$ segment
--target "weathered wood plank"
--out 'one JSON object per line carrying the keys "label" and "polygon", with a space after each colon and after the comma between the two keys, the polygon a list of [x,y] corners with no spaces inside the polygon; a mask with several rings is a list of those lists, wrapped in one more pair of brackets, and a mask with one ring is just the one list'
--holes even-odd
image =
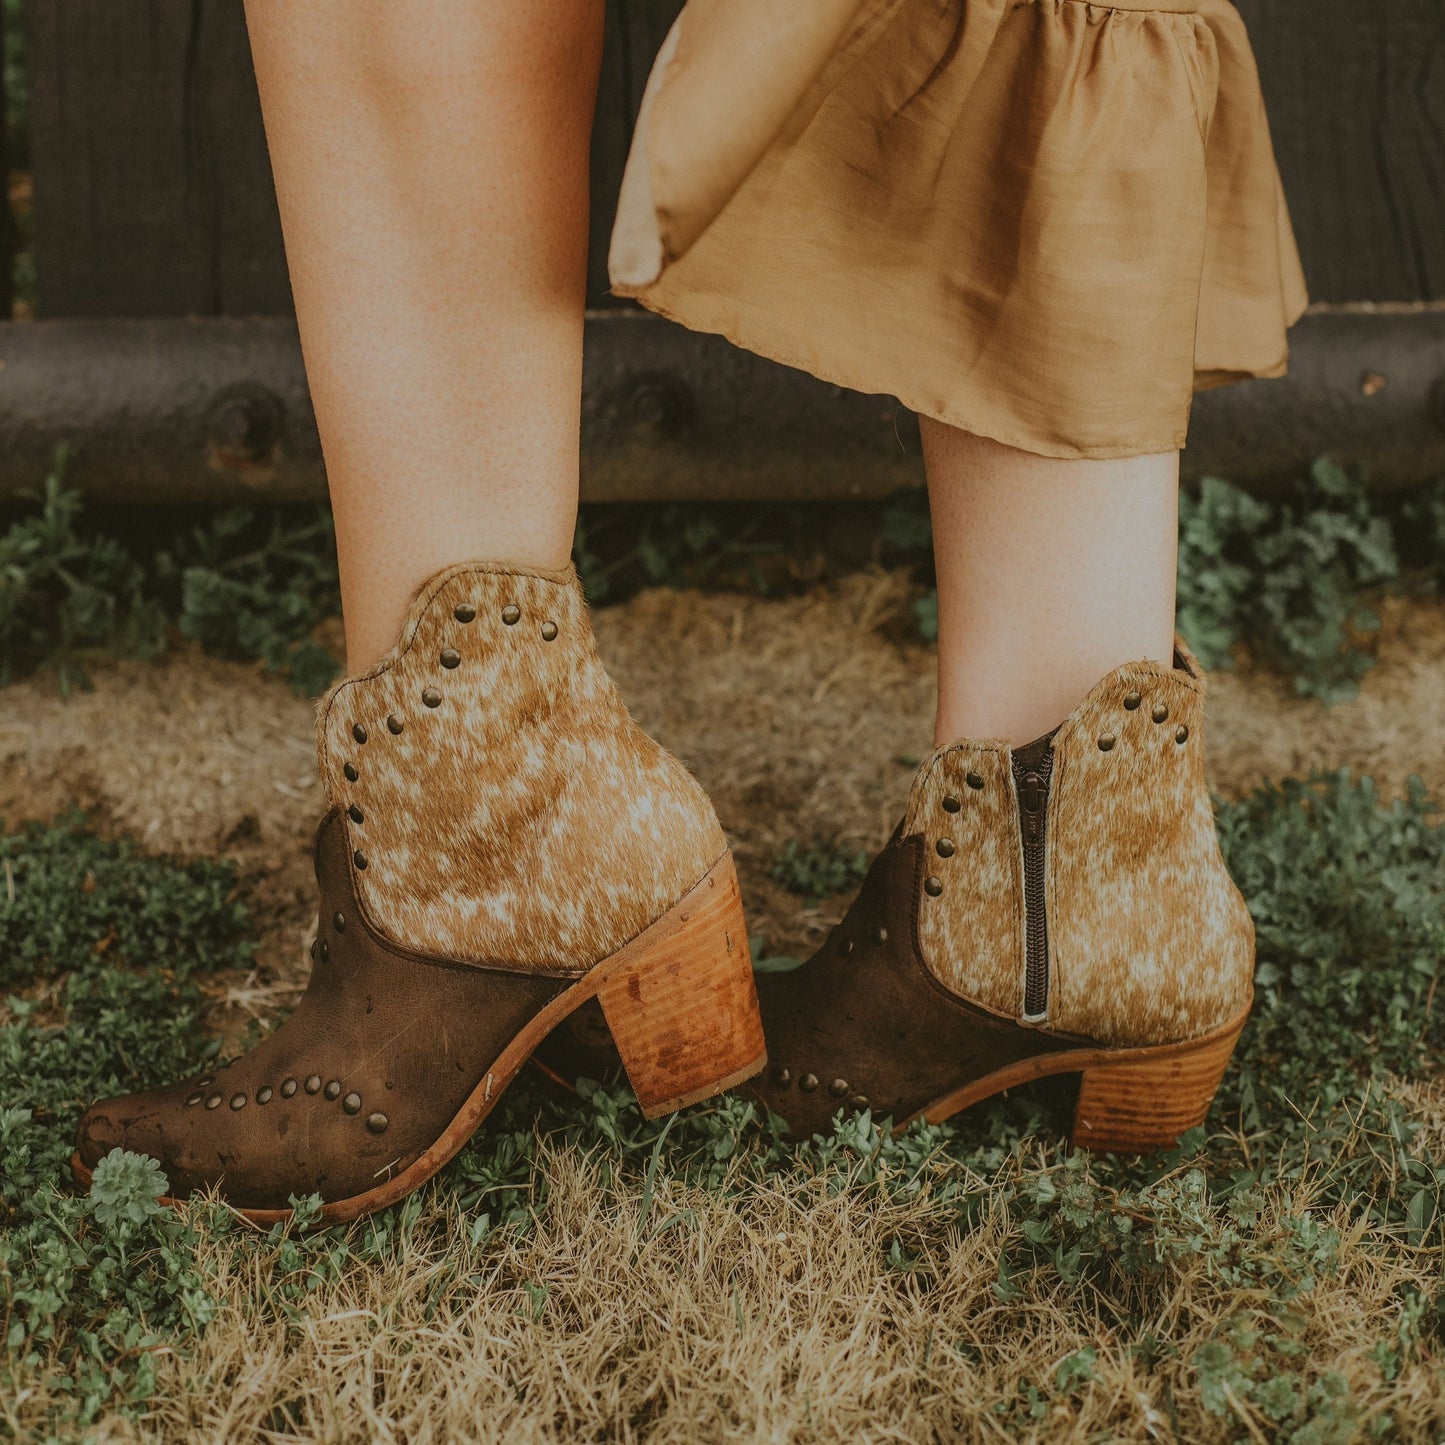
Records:
{"label": "weathered wood plank", "polygon": [[284,312],[290,308],[289,288],[241,6],[236,0],[34,0],[26,9],[30,77],[39,311],[48,316],[122,316]]}
{"label": "weathered wood plank", "polygon": [[1431,0],[1236,0],[1255,48],[1280,165],[1313,298],[1322,302],[1445,300],[1445,2]]}
{"label": "weathered wood plank", "polygon": [[[69,448],[66,478],[100,503],[282,501],[322,496],[326,480],[294,319],[256,318],[30,321],[0,326],[0,503],[38,485],[61,443]],[[917,419],[890,398],[855,394],[638,311],[608,310],[587,320],[581,437],[583,497],[589,500],[839,500],[879,496],[923,481]],[[1371,484],[1383,490],[1445,473],[1445,405],[1435,388],[1445,340],[1445,310],[1395,312],[1319,311],[1299,323],[1288,378],[1217,389],[1199,397],[1183,466],[1188,479],[1209,473],[1260,486],[1303,469],[1319,454],[1368,463]],[[1358,378],[1372,370],[1389,379],[1379,391],[1362,391]]]}

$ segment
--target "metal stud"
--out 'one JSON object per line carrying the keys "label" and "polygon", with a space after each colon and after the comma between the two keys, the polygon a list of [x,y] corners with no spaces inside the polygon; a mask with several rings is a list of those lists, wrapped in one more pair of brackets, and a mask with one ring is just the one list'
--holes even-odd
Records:
{"label": "metal stud", "polygon": [[807,1073],[800,1077],[799,1084],[800,1091],[811,1093],[815,1091],[819,1086],[819,1080],[815,1074]]}
{"label": "metal stud", "polygon": [[421,699],[427,708],[435,708],[439,706],[442,699],[440,691],[432,687],[428,687],[421,693]]}
{"label": "metal stud", "polygon": [[1113,749],[1117,741],[1116,736],[1112,733],[1104,733],[1098,739],[1098,746],[1101,751],[1107,752]]}
{"label": "metal stud", "polygon": [[342,1102],[343,1109],[349,1115],[354,1115],[359,1112],[362,1104],[361,1096],[353,1092],[346,1095]]}
{"label": "metal stud", "polygon": [[787,1088],[791,1082],[791,1072],[787,1067],[779,1066],[772,1071],[771,1078],[774,1085],[781,1088]]}
{"label": "metal stud", "polygon": [[943,890],[943,885],[941,880],[935,876],[931,876],[925,879],[924,888],[928,896],[932,897],[936,897],[940,896]]}
{"label": "metal stud", "polygon": [[938,855],[944,858],[952,857],[956,851],[956,846],[953,840],[945,837],[946,838],[940,838],[936,844],[936,851]]}
{"label": "metal stud", "polygon": [[850,1107],[857,1110],[861,1110],[868,1107],[868,1100],[867,1096],[860,1094],[854,1094],[848,1101]]}
{"label": "metal stud", "polygon": [[508,604],[502,611],[501,615],[503,623],[508,626],[515,625],[519,620],[521,615],[519,607],[514,604]]}
{"label": "metal stud", "polygon": [[196,1080],[197,1086],[202,1088],[214,1082],[214,1075],[205,1075]]}
{"label": "metal stud", "polygon": [[461,660],[461,655],[456,649],[446,648],[439,654],[439,661],[442,667],[449,670],[457,668]]}
{"label": "metal stud", "polygon": [[359,777],[359,770],[350,762],[344,764],[343,771],[344,775],[348,781],[353,782],[357,781]]}
{"label": "metal stud", "polygon": [[1142,700],[1141,694],[1137,691],[1131,691],[1124,697],[1123,704],[1126,710],[1132,711],[1136,710],[1141,706]]}
{"label": "metal stud", "polygon": [[1189,734],[1188,726],[1182,725],[1177,730],[1175,736],[1177,744],[1183,744],[1188,740]]}
{"label": "metal stud", "polygon": [[982,775],[975,771],[970,771],[966,776],[965,780],[968,786],[975,790],[981,790],[985,785],[985,780]]}
{"label": "metal stud", "polygon": [[218,1093],[214,1093],[206,1098],[205,1105],[207,1109],[214,1109],[219,1106],[222,1101],[222,1096]]}
{"label": "metal stud", "polygon": [[283,1097],[288,1099],[294,1096],[298,1088],[298,1081],[294,1078],[288,1078],[283,1081],[281,1088],[281,1093]]}
{"label": "metal stud", "polygon": [[465,624],[470,623],[476,616],[476,607],[469,603],[461,603],[454,609],[454,616],[458,622]]}
{"label": "metal stud", "polygon": [[313,1096],[320,1091],[322,1082],[320,1076],[313,1074],[306,1079],[304,1086],[307,1093]]}
{"label": "metal stud", "polygon": [[842,952],[845,957],[851,955],[856,945],[852,939],[847,939],[842,946]]}
{"label": "metal stud", "polygon": [[256,1101],[258,1105],[264,1105],[270,1102],[273,1096],[273,1089],[269,1086],[264,1086],[256,1092]]}
{"label": "metal stud", "polygon": [[345,932],[346,920],[344,913],[338,910],[333,914],[333,926],[336,932]]}
{"label": "metal stud", "polygon": [[355,740],[358,744],[366,744],[368,737],[367,731],[364,726],[358,723],[353,726],[352,733]]}
{"label": "metal stud", "polygon": [[368,865],[368,860],[365,854],[359,850],[354,852],[353,859],[355,867],[359,870],[365,870]]}
{"label": "metal stud", "polygon": [[329,943],[325,940],[321,940],[318,948],[320,960],[322,963],[329,961]]}
{"label": "metal stud", "polygon": [[352,822],[359,825],[364,822],[364,815],[359,806],[353,804],[348,807],[348,816]]}
{"label": "metal stud", "polygon": [[369,1131],[378,1135],[384,1133],[388,1126],[389,1121],[386,1115],[380,1112],[374,1112],[367,1118],[366,1125]]}
{"label": "metal stud", "polygon": [[829,1093],[835,1097],[840,1098],[847,1094],[849,1089],[848,1083],[844,1080],[840,1078],[836,1078],[828,1085]]}
{"label": "metal stud", "polygon": [[1157,724],[1163,723],[1169,717],[1169,708],[1164,704],[1161,703],[1154,706],[1151,714],[1153,721]]}
{"label": "metal stud", "polygon": [[244,1107],[248,1101],[248,1096],[244,1093],[237,1093],[230,1098],[229,1107],[234,1111],[238,1111]]}
{"label": "metal stud", "polygon": [[390,733],[395,736],[401,734],[404,730],[405,724],[403,719],[395,713],[388,715],[387,722],[387,726]]}
{"label": "metal stud", "polygon": [[339,1081],[335,1080],[327,1081],[324,1091],[324,1095],[327,1100],[333,1101],[339,1097],[341,1093],[341,1085]]}
{"label": "metal stud", "polygon": [[550,620],[543,623],[540,632],[543,640],[549,642],[555,639],[558,634],[558,627],[555,622]]}
{"label": "metal stud", "polygon": [[317,961],[319,955],[317,939],[312,941],[309,952],[313,963]]}
{"label": "metal stud", "polygon": [[187,1107],[196,1105],[201,1102],[203,1095],[199,1092],[193,1092],[185,1101]]}
{"label": "metal stud", "polygon": [[884,927],[880,926],[874,931],[873,938],[874,945],[880,946],[886,943],[888,939],[888,930]]}
{"label": "metal stud", "polygon": [[961,799],[951,795],[944,798],[942,804],[944,810],[949,813],[958,813],[961,808]]}

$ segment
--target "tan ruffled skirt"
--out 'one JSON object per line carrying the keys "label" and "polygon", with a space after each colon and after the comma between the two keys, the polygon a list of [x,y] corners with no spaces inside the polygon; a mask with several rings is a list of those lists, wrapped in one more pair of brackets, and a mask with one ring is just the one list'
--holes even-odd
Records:
{"label": "tan ruffled skirt", "polygon": [[1257,74],[1242,21],[1227,0],[1172,0],[1108,5],[1076,0],[689,0],[655,61],[625,175],[609,259],[614,290],[676,320],[855,390],[892,394],[919,413],[1033,452],[1060,457],[1117,457],[1182,447],[1194,391],[1242,378],[1280,375],[1287,365],[1287,329],[1307,304],[1304,283],[1270,141]]}

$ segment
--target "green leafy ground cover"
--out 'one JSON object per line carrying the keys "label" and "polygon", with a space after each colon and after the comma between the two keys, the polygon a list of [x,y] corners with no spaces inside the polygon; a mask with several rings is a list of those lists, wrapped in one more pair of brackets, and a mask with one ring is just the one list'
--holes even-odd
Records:
{"label": "green leafy ground cover", "polygon": [[773,864],[771,876],[794,894],[806,900],[819,900],[847,891],[861,881],[866,872],[868,861],[866,852],[841,848],[827,839],[804,846],[791,839]]}
{"label": "green leafy ground cover", "polygon": [[[205,972],[247,963],[247,919],[225,864],[164,861],[92,836],[75,817],[0,839],[0,987],[11,991],[0,1032],[0,1437],[72,1436],[105,1417],[148,1417],[162,1376],[233,1303],[238,1281],[265,1280],[248,1329],[306,1317],[307,1302],[393,1260],[451,1228],[439,1290],[481,1280],[514,1242],[548,1226],[549,1199],[537,1187],[539,1160],[560,1148],[575,1151],[613,1182],[636,1181],[645,1228],[688,1233],[687,1211],[647,1225],[648,1201],[676,1181],[741,1203],[777,1187],[895,1203],[904,1211],[877,1268],[926,1289],[939,1229],[1000,1232],[993,1308],[1061,1312],[1088,1343],[979,1405],[1004,1432],[1024,1436],[1085,1400],[1106,1352],[1124,1339],[1138,1372],[1185,1371],[1168,1409],[1234,1434],[1308,1443],[1394,1436],[1390,1384],[1424,1361],[1445,1361],[1445,1162],[1416,1140],[1421,1126],[1391,1090],[1400,1079],[1429,1079],[1445,1041],[1437,990],[1445,944],[1445,828],[1421,790],[1383,806],[1368,783],[1341,774],[1266,788],[1220,809],[1221,839],[1259,931],[1258,1004],[1209,1123],[1169,1154],[1141,1162],[1069,1152],[1060,1142],[1069,1104],[1057,1089],[1013,1095],[943,1127],[917,1127],[895,1140],[866,1114],[840,1122],[831,1137],[786,1147],[746,1103],[733,1099],[650,1125],[622,1086],[600,1083],[579,1099],[527,1082],[437,1183],[403,1206],[351,1227],[306,1232],[315,1202],[303,1202],[295,1228],[251,1231],[213,1202],[176,1212],[155,1203],[164,1181],[147,1160],[113,1154],[85,1197],[69,1188],[67,1164],[77,1114],[89,1097],[198,1070],[216,1050],[198,1024]],[[1309,1321],[1320,1299],[1358,1275],[1360,1255],[1414,1262],[1388,1308],[1359,1319],[1365,1362],[1350,1374],[1322,1366],[1311,1354]],[[1157,1322],[1164,1303],[1184,1291],[1196,1304],[1201,1277],[1217,1292],[1252,1302],[1193,1331],[1187,1360]],[[283,1415],[272,1423],[285,1434],[320,1428]],[[966,1365],[975,1345],[939,1340]],[[540,1321],[549,1286],[529,1284]],[[43,1380],[43,1411],[23,1405]]]}
{"label": "green leafy ground cover", "polygon": [[[1367,636],[1379,626],[1368,600],[1371,593],[1388,587],[1418,592],[1438,590],[1445,578],[1445,480],[1396,499],[1371,496],[1360,477],[1325,459],[1269,497],[1256,496],[1218,478],[1205,478],[1196,490],[1181,493],[1178,604],[1178,628],[1209,670],[1230,667],[1232,647],[1241,643],[1294,679],[1299,693],[1334,702],[1354,695],[1359,681],[1372,665]],[[926,543],[926,520],[907,508],[891,518],[891,534],[904,550]],[[936,637],[936,598],[930,592],[918,600],[917,609],[924,636]]]}
{"label": "green leafy ground cover", "polygon": [[[330,515],[321,507],[263,513],[236,508],[208,518],[149,525],[123,538],[100,527],[56,469],[37,502],[0,532],[0,680],[50,666],[64,687],[84,684],[86,662],[100,655],[155,655],[174,636],[193,639],[218,656],[259,660],[307,696],[321,692],[337,672],[338,662],[316,633],[340,608]],[[1228,667],[1233,646],[1244,643],[1295,679],[1300,692],[1333,701],[1350,695],[1372,662],[1367,640],[1376,623],[1368,599],[1383,588],[1437,590],[1445,576],[1445,480],[1399,500],[1373,497],[1357,477],[1324,460],[1266,500],[1214,478],[1181,498],[1179,627],[1208,668]],[[831,566],[815,511],[801,506],[584,507],[575,545],[579,569],[593,603],[605,605],[647,585],[742,587],[765,593],[810,583]],[[909,496],[874,514],[864,554],[915,567],[921,584],[916,609],[923,636],[936,636],[936,599],[929,590],[927,502]]]}

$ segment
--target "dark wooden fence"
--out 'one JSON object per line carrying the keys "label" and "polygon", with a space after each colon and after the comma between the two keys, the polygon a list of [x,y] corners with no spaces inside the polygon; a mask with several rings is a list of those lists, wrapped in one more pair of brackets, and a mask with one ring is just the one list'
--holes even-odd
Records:
{"label": "dark wooden fence", "polygon": [[[292,309],[281,235],[240,0],[30,0],[27,17],[39,285],[38,314],[47,318],[286,315]],[[681,0],[617,0],[608,7],[604,65],[593,144],[593,221],[588,304],[607,306],[606,247],[612,212],[649,63],[681,6]]]}
{"label": "dark wooden fence", "polygon": [[[254,488],[292,496],[319,486],[316,445],[286,321],[235,323],[235,318],[287,318],[291,300],[240,0],[29,0],[27,10],[39,322],[0,328],[0,418],[24,443],[0,469],[2,492],[63,427],[86,422],[75,377],[98,402],[92,431],[138,411],[153,418],[150,443],[130,435],[110,455],[135,461],[81,468],[100,491],[194,492],[187,469],[220,491]],[[1200,401],[1191,462],[1257,476],[1322,450],[1373,457],[1385,475],[1402,480],[1445,467],[1445,321],[1432,304],[1445,300],[1445,4],[1423,0],[1238,0],[1258,55],[1281,165],[1315,302],[1378,309],[1345,319],[1309,318],[1300,330],[1291,382],[1240,387]],[[717,344],[623,312],[607,295],[605,256],[612,209],[642,86],[681,0],[609,0],[604,68],[593,149],[593,243],[589,269],[588,482],[591,495],[872,493],[916,478],[916,460],[897,448],[908,422],[876,399],[851,398]],[[270,391],[284,414],[250,450],[216,445],[216,401],[248,386]],[[157,393],[112,373],[128,345],[149,361]],[[165,357],[204,377],[206,397],[176,378]],[[223,425],[243,438],[260,424],[232,407]],[[266,359],[264,375],[244,360],[243,334]],[[210,334],[194,318],[228,319]],[[137,324],[123,333],[101,325],[124,319]],[[165,318],[193,318],[182,333]]]}

